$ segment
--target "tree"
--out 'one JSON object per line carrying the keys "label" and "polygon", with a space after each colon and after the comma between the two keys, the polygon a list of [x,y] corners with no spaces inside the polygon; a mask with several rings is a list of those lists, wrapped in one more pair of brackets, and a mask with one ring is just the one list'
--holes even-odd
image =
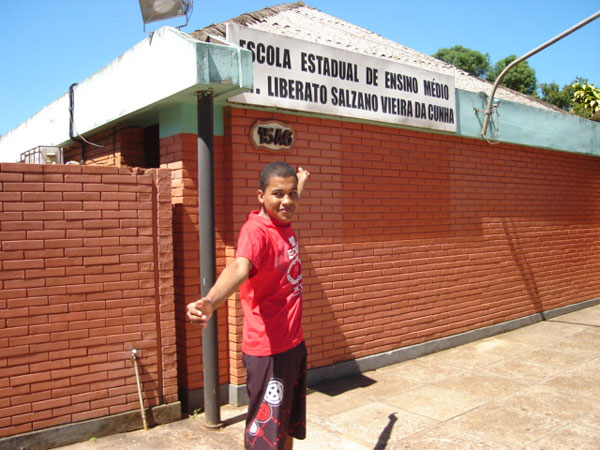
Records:
{"label": "tree", "polygon": [[588,84],[574,83],[572,86],[574,90],[573,98],[576,103],[583,105],[586,111],[586,116],[582,117],[590,118],[598,111],[600,111],[600,89],[596,88],[593,83]]}
{"label": "tree", "polygon": [[[501,85],[505,86],[516,91],[529,95],[536,96],[537,82],[535,72],[535,70],[530,67],[527,61],[523,61],[509,71],[502,80]],[[515,60],[517,59],[516,55],[511,55],[498,61],[488,72],[487,79],[491,81],[495,81],[505,68]]]}
{"label": "tree", "polygon": [[443,61],[453,65],[471,74],[482,78],[490,68],[490,59],[489,54],[485,54],[485,55],[478,51],[466,48],[460,45],[457,45],[450,48],[441,48],[432,56]]}
{"label": "tree", "polygon": [[577,76],[572,82],[560,88],[557,83],[540,83],[539,87],[541,94],[541,99],[544,101],[559,107],[564,110],[568,111],[585,118],[589,118],[589,112],[583,104],[576,102],[574,97],[575,91],[574,85],[579,84],[584,85],[588,84],[588,80],[585,78]]}
{"label": "tree", "polygon": [[539,87],[541,94],[541,99],[546,102],[556,106],[568,112],[572,108],[573,102],[573,89],[570,85],[566,85],[561,89],[557,83],[551,82],[553,83],[541,83]]}

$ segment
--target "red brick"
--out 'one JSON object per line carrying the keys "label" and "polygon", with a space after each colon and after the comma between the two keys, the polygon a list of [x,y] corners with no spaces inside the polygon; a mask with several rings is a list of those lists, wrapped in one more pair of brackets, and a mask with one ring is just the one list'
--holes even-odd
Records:
{"label": "red brick", "polygon": [[43,429],[57,426],[68,423],[70,422],[71,416],[69,415],[62,415],[64,416],[54,417],[50,419],[35,421],[33,424],[33,430],[39,430]]}
{"label": "red brick", "polygon": [[93,220],[98,220],[102,217],[100,211],[74,211],[65,211],[64,216],[66,220],[84,220],[88,221]]}
{"label": "red brick", "polygon": [[74,403],[71,405],[56,409],[52,412],[57,415],[71,415],[73,423],[75,421],[74,416],[78,414],[84,414],[90,411],[90,402],[82,402],[80,403]]}
{"label": "red brick", "polygon": [[24,375],[20,376],[16,376],[11,378],[11,386],[15,387],[20,385],[29,384],[37,384],[46,381],[50,380],[50,372],[43,372],[41,373]]}
{"label": "red brick", "polygon": [[[33,249],[26,249],[24,256],[27,259],[38,259],[59,258],[64,256],[64,249],[41,250],[37,247]],[[43,242],[42,240],[38,242]]]}
{"label": "red brick", "polygon": [[81,349],[66,349],[55,351],[50,353],[50,359],[57,360],[65,358],[78,358],[86,355],[88,350],[80,348]]}
{"label": "red brick", "polygon": [[[0,169],[0,182],[14,181],[15,182],[22,182],[24,178],[24,177],[23,173],[6,173],[10,170],[3,165]],[[17,170],[19,171],[14,171],[17,172],[24,172],[21,170]]]}
{"label": "red brick", "polygon": [[[103,292],[103,283],[96,283],[94,284],[72,284],[66,287],[69,294],[78,294],[99,292]],[[69,277],[75,280],[79,283],[83,283],[84,281],[83,277]]]}
{"label": "red brick", "polygon": [[[119,190],[119,186],[116,184],[111,185],[107,184],[106,184],[87,183],[83,185],[84,189],[84,191],[89,192],[116,192]],[[99,201],[100,197],[98,197]]]}
{"label": "red brick", "polygon": [[97,372],[95,373],[88,374],[77,376],[73,376],[71,379],[71,384],[74,385],[84,384],[97,382],[106,380],[110,379],[107,372]]}
{"label": "red brick", "polygon": [[31,423],[27,423],[17,426],[8,426],[4,427],[0,426],[0,437],[15,435],[24,433],[29,432],[33,429]]}
{"label": "red brick", "polygon": [[89,337],[89,334],[87,330],[75,330],[73,331],[55,332],[51,334],[51,338],[53,342],[65,340],[77,340]]}
{"label": "red brick", "polygon": [[[99,336],[95,337],[92,337],[84,339],[80,339],[75,341],[70,341],[70,348],[74,349],[82,347],[95,347],[105,345],[107,342],[107,338],[104,336]],[[94,352],[91,349],[90,352]]]}
{"label": "red brick", "polygon": [[64,179],[65,182],[74,183],[81,183],[85,185],[92,183],[101,183],[101,175],[94,175],[87,173],[81,175],[77,174],[65,174]]}
{"label": "red brick", "polygon": [[78,183],[45,183],[45,190],[48,192],[77,192],[82,191],[82,184]]}
{"label": "red brick", "polygon": [[3,191],[8,192],[43,192],[46,186],[42,183],[26,182],[19,182],[3,181]]}
{"label": "red brick", "polygon": [[44,229],[49,230],[67,230],[82,229],[83,225],[82,221],[72,220],[48,220],[44,222]]}
{"label": "red brick", "polygon": [[39,334],[37,335],[32,335],[15,337],[9,339],[9,345],[11,346],[39,344],[43,343],[50,342],[50,334]]}
{"label": "red brick", "polygon": [[74,413],[72,416],[73,421],[76,422],[85,420],[89,420],[95,418],[105,416],[109,414],[109,410],[108,408],[104,408],[102,409],[85,412],[79,413]]}
{"label": "red brick", "polygon": [[[4,251],[9,251],[32,250],[40,250],[44,248],[44,240],[24,240],[6,241],[6,240],[2,243],[2,247]],[[33,259],[30,255],[27,259]]]}
{"label": "red brick", "polygon": [[[100,201],[100,192],[63,192],[62,194],[64,201],[75,201],[79,202],[94,201]],[[69,213],[65,211],[65,217],[67,217]],[[84,188],[88,185],[84,185]]]}
{"label": "red brick", "polygon": [[127,399],[126,396],[114,396],[104,399],[96,400],[91,402],[92,409],[109,407],[117,405],[123,405],[127,403]]}
{"label": "red brick", "polygon": [[43,401],[38,401],[32,404],[33,412],[37,412],[45,410],[53,410],[63,406],[70,405],[71,402],[69,398],[60,398],[58,399],[54,399]]}

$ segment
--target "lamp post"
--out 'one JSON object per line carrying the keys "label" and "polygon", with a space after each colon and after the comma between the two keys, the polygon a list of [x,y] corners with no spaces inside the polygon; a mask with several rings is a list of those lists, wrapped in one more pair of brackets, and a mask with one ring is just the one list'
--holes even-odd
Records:
{"label": "lamp post", "polygon": [[144,25],[144,32],[146,31],[145,27],[147,23],[159,21],[182,16],[186,16],[186,23],[178,27],[179,28],[187,26],[193,7],[193,0],[139,0],[140,8]]}

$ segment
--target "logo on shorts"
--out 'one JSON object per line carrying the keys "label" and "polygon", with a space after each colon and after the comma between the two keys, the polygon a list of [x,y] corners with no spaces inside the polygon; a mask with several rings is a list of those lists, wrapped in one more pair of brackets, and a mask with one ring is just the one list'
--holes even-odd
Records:
{"label": "logo on shorts", "polygon": [[267,403],[263,402],[260,407],[256,417],[249,428],[248,433],[253,436],[257,435],[262,436],[264,435],[264,431],[261,425],[267,422],[271,419],[272,415],[271,407]]}
{"label": "logo on shorts", "polygon": [[268,403],[276,406],[280,404],[283,398],[283,382],[279,379],[274,378],[269,381],[266,390],[264,400]]}
{"label": "logo on shorts", "polygon": [[271,419],[273,414],[273,408],[281,404],[283,397],[283,384],[281,380],[276,378],[271,378],[268,383],[263,400],[256,415],[255,419],[249,427],[248,432],[251,436],[264,436],[264,428]]}

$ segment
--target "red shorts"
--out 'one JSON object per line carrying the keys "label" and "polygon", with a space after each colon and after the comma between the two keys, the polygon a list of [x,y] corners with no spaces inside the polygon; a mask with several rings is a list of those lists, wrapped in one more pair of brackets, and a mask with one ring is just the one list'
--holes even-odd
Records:
{"label": "red shorts", "polygon": [[306,368],[307,354],[305,343],[301,344],[285,352],[269,356],[260,356],[242,355],[244,365],[247,371],[247,388],[249,396],[249,403],[246,423],[245,442],[246,449],[283,449],[286,441],[286,435],[299,439],[304,439],[306,434]]}

